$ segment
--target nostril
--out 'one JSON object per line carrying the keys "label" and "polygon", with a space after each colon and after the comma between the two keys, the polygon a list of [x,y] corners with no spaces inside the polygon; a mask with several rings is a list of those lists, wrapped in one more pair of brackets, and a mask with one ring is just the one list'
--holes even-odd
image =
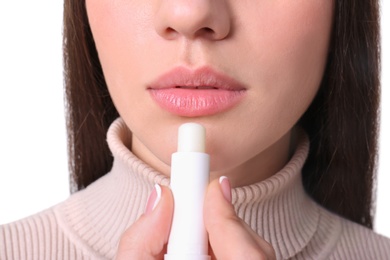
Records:
{"label": "nostril", "polygon": [[213,40],[220,40],[225,38],[230,32],[230,15],[225,5],[224,1],[210,1],[206,0],[196,1],[183,1],[168,0],[164,1],[161,1],[161,5],[156,12],[155,27],[158,34],[163,37],[170,40],[175,39],[180,36],[190,39],[194,39],[198,37]]}
{"label": "nostril", "polygon": [[166,29],[166,33],[171,34],[176,32],[173,28],[169,27]]}
{"label": "nostril", "polygon": [[165,28],[165,29],[161,31],[165,38],[166,37],[168,39],[174,39],[178,33],[177,30],[176,30],[171,27],[169,27]]}
{"label": "nostril", "polygon": [[205,27],[204,29],[203,27],[203,31],[210,34],[211,33],[215,33],[213,32],[215,31],[210,28],[209,27]]}
{"label": "nostril", "polygon": [[[192,37],[189,35],[186,37],[191,37],[191,38],[196,37],[202,36],[208,38],[213,38],[215,34],[215,32],[212,28],[208,27],[203,27],[196,31],[192,36]],[[175,29],[171,27],[167,27],[164,31],[164,35],[169,39],[173,39],[174,38],[179,34],[181,34]]]}
{"label": "nostril", "polygon": [[215,32],[214,30],[209,27],[205,27],[201,28],[193,35],[197,37],[198,36],[202,36],[208,38],[214,38]]}

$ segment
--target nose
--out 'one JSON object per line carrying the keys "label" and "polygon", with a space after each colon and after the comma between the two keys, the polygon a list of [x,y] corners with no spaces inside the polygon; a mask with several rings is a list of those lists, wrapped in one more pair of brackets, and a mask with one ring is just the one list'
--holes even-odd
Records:
{"label": "nose", "polygon": [[158,34],[163,37],[171,40],[180,37],[185,37],[189,39],[193,39],[201,37],[211,40],[221,40],[225,38],[230,34],[231,28],[231,17],[230,17],[228,5],[225,0],[158,0],[159,4],[155,18],[155,27]]}

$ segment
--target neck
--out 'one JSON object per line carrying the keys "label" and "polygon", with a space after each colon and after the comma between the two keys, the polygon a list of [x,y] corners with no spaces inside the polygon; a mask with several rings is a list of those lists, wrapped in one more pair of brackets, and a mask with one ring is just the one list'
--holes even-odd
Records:
{"label": "neck", "polygon": [[[218,178],[221,176],[228,176],[233,187],[238,187],[248,185],[265,180],[273,175],[285,166],[290,158],[290,154],[292,141],[292,136],[291,131],[289,131],[269,147],[254,156],[243,163],[232,168],[215,171],[211,169],[210,176],[210,180]],[[170,176],[170,166],[160,160],[149,151],[142,143],[142,142],[133,135],[131,144],[131,149],[134,154],[143,161],[168,177]]]}
{"label": "neck", "polygon": [[221,176],[228,176],[233,187],[239,187],[248,185],[262,181],[272,176],[279,171],[286,165],[290,158],[291,134],[288,132],[272,145],[248,160],[234,168],[210,173],[211,179],[218,178]]}

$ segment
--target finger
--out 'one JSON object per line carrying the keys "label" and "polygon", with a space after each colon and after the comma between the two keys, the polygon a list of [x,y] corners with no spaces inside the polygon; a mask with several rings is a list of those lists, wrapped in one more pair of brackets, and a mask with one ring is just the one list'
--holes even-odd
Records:
{"label": "finger", "polygon": [[162,257],[165,252],[165,246],[168,240],[173,214],[173,197],[169,188],[156,185],[150,196],[146,209],[146,211],[122,236],[119,245],[116,259],[162,259]]}
{"label": "finger", "polygon": [[275,259],[275,254],[271,245],[259,236],[242,220],[236,214],[233,206],[231,203],[230,183],[226,177],[212,181],[209,186],[206,194],[204,212],[205,225],[209,235],[209,242],[212,249],[212,255],[219,259]]}

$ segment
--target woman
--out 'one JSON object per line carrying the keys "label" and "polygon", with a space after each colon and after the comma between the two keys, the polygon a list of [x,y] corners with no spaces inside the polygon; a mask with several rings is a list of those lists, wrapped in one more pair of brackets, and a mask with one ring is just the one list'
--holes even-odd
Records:
{"label": "woman", "polygon": [[[376,152],[378,93],[378,3],[374,1],[297,1],[288,4],[281,1],[236,2],[232,1],[156,1],[152,3],[141,1],[67,1],[65,5],[64,45],[71,166],[78,191],[66,201],[42,213],[1,228],[1,259],[47,257],[62,259],[101,258],[136,259],[161,258],[168,238],[173,209],[173,200],[168,188],[170,156],[176,149],[176,130],[181,123],[192,121],[203,124],[207,130],[207,148],[211,158],[211,182],[207,191],[204,211],[205,223],[210,238],[210,253],[217,259],[277,258],[320,259],[386,259],[390,254],[390,241],[372,232],[371,195]],[[151,191],[154,183],[162,184]]]}

